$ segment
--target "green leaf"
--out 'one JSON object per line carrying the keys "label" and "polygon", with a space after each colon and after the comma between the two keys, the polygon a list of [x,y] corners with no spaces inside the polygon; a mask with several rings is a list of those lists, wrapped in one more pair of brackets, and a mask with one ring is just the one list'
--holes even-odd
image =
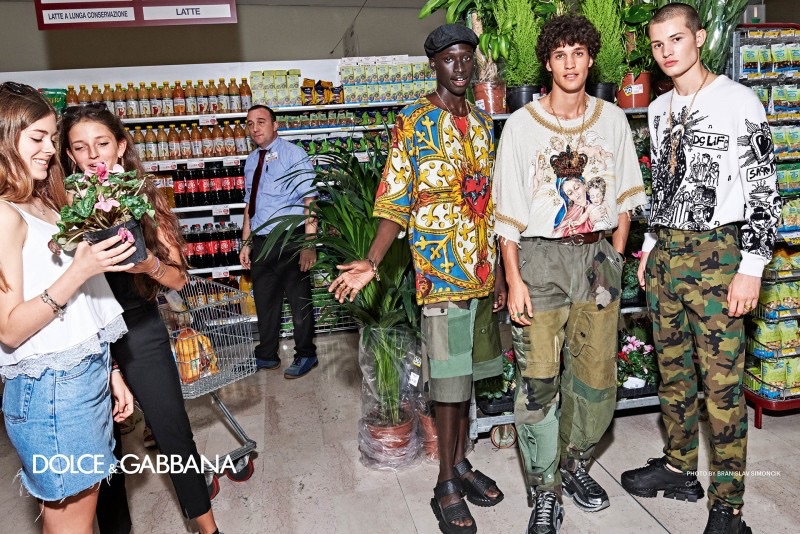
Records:
{"label": "green leaf", "polygon": [[429,0],[421,9],[418,15],[418,19],[423,19],[427,17],[448,3],[449,0]]}

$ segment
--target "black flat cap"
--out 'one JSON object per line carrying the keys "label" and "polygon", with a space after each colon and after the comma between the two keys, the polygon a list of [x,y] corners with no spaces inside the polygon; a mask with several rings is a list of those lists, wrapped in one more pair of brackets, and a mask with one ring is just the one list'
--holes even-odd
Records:
{"label": "black flat cap", "polygon": [[431,32],[424,43],[424,48],[428,57],[431,57],[437,53],[457,43],[465,43],[470,44],[473,48],[477,46],[478,42],[478,36],[469,28],[460,24],[446,24],[438,27]]}

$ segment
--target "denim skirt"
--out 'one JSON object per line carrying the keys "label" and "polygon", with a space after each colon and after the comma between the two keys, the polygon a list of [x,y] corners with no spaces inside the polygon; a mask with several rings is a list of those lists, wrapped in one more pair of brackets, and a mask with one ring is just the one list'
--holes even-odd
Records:
{"label": "denim skirt", "polygon": [[3,397],[3,412],[7,433],[21,460],[21,481],[31,495],[44,501],[57,501],[76,494],[96,484],[109,476],[117,464],[113,454],[114,440],[112,430],[112,402],[110,392],[110,361],[108,344],[104,343],[102,352],[88,356],[68,371],[46,370],[39,379],[21,375],[6,381]]}

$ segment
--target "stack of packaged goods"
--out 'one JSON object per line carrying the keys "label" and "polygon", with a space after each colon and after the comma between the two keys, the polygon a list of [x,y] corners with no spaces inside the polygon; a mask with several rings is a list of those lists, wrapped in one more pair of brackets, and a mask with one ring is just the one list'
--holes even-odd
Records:
{"label": "stack of packaged goods", "polygon": [[300,70],[295,68],[290,70],[274,70],[250,71],[250,85],[252,92],[254,104],[263,104],[272,107],[285,107],[301,105],[302,99],[300,89]]}
{"label": "stack of packaged goods", "polygon": [[427,62],[411,63],[408,56],[375,56],[371,57],[357,57],[343,58],[339,64],[339,76],[344,87],[345,103],[351,104],[362,103],[409,101],[431,92],[436,89],[435,76]]}

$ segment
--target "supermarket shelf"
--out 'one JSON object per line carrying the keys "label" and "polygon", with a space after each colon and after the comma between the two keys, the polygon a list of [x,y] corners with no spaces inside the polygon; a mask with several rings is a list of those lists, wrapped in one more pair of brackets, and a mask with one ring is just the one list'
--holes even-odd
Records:
{"label": "supermarket shelf", "polygon": [[[779,394],[778,398],[769,398],[745,385],[744,388],[745,398],[754,405],[754,424],[756,428],[762,428],[763,410],[774,411],[782,411],[800,409],[800,395],[785,395],[790,390],[785,390]],[[744,371],[758,383],[760,380],[746,371]]]}
{"label": "supermarket shelf", "polygon": [[800,270],[793,270],[779,271],[772,269],[766,269],[763,274],[763,282],[782,282],[800,280]]}
{"label": "supermarket shelf", "polygon": [[226,156],[203,157],[183,159],[174,159],[155,161],[142,161],[144,172],[154,172],[176,170],[177,165],[187,165],[191,163],[195,165],[193,168],[204,168],[206,163],[219,162],[223,162],[234,159],[245,160],[249,155],[232,155]]}
{"label": "supermarket shelf", "polygon": [[388,128],[391,129],[393,125],[380,124],[382,125],[360,126],[355,126],[349,125],[345,126],[308,128],[292,129],[279,129],[278,131],[279,135],[284,136],[310,135],[343,132],[354,132],[377,131],[381,131]]}
{"label": "supermarket shelf", "polygon": [[648,112],[648,108],[646,107],[643,107],[639,108],[622,108],[626,115],[644,115],[646,116]]}
{"label": "supermarket shelf", "polygon": [[615,410],[621,410],[653,406],[658,406],[660,402],[658,395],[647,396],[634,398],[622,398],[617,401]]}
{"label": "supermarket shelf", "polygon": [[800,347],[789,347],[778,349],[772,349],[760,343],[752,338],[748,338],[747,347],[747,352],[753,356],[762,360],[772,360],[789,357],[800,356]]}
{"label": "supermarket shelf", "polygon": [[514,413],[505,413],[497,415],[486,415],[481,412],[476,412],[475,425],[475,429],[470,428],[470,432],[481,433],[489,432],[494,426],[506,424],[514,424]]}
{"label": "supermarket shelf", "polygon": [[243,208],[247,205],[243,203],[233,203],[229,204],[225,204],[202,206],[193,206],[176,208],[172,208],[172,212],[177,213],[202,212],[207,211],[221,211],[226,209],[238,209]]}
{"label": "supermarket shelf", "polygon": [[800,317],[800,308],[776,310],[768,310],[760,303],[752,313],[754,317],[767,321],[773,322]]}
{"label": "supermarket shelf", "polygon": [[188,274],[211,274],[213,278],[228,276],[228,271],[234,271],[245,270],[241,265],[232,265],[228,266],[209,268],[196,268],[188,269]]}

